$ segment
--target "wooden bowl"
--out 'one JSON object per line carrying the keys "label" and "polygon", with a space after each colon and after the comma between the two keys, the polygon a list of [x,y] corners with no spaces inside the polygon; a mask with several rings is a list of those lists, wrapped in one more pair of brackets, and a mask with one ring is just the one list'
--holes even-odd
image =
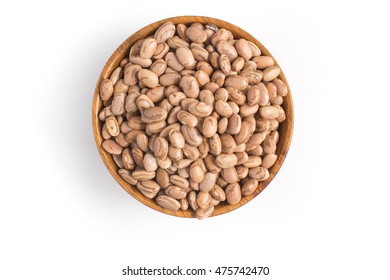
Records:
{"label": "wooden bowl", "polygon": [[[256,44],[260,49],[262,53],[272,57],[269,51],[256,39],[247,32],[232,24],[218,19],[200,16],[181,16],[158,21],[147,26],[138,31],[125,40],[115,51],[105,65],[97,82],[94,94],[92,110],[92,122],[94,135],[97,147],[104,162],[109,171],[119,184],[132,196],[147,206],[166,214],[181,217],[191,218],[195,217],[195,213],[191,210],[182,211],[184,210],[175,211],[167,210],[161,207],[154,201],[143,196],[139,191],[121,178],[117,171],[118,169],[110,155],[100,147],[103,140],[101,133],[103,123],[99,120],[98,115],[102,107],[102,102],[99,96],[99,87],[102,80],[108,78],[113,70],[119,66],[121,60],[128,56],[130,48],[135,42],[152,34],[165,22],[170,21],[174,24],[190,24],[196,22],[203,23],[212,23],[221,28],[225,28],[231,31],[235,38],[243,38]],[[281,72],[279,78],[285,82],[288,88],[288,93],[282,105],[286,115],[286,120],[280,125],[278,130],[280,135],[276,153],[278,157],[276,162],[269,170],[270,175],[268,179],[259,183],[258,187],[254,193],[248,196],[243,196],[240,202],[235,205],[230,205],[224,202],[216,206],[212,216],[220,215],[236,209],[242,206],[251,200],[264,190],[273,179],[283,164],[289,148],[292,136],[293,128],[293,103],[289,86],[283,72]],[[274,64],[278,65],[276,59]]]}

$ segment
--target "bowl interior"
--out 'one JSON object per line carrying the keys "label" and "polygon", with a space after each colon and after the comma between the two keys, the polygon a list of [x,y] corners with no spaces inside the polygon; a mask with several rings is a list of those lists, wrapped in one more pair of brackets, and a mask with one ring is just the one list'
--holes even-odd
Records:
{"label": "bowl interior", "polygon": [[[102,80],[108,78],[113,70],[119,66],[121,60],[128,56],[130,48],[135,42],[152,34],[165,22],[170,21],[175,24],[190,24],[195,22],[206,23],[212,23],[216,25],[220,28],[225,28],[231,31],[235,38],[243,38],[256,44],[260,49],[263,54],[273,57],[267,49],[255,38],[245,31],[230,23],[217,19],[200,16],[181,16],[158,21],[147,26],[138,31],[125,40],[115,51],[104,66],[96,85],[94,94],[92,110],[92,122],[95,141],[100,154],[105,164],[109,171],[119,184],[131,195],[144,204],[154,209],[163,213],[180,217],[195,217],[195,213],[189,210],[183,211],[184,210],[175,211],[167,210],[161,207],[154,201],[143,196],[139,191],[121,178],[117,171],[118,169],[110,155],[100,147],[103,140],[101,133],[103,123],[99,120],[98,115],[102,107],[102,102],[99,97],[99,87]],[[285,82],[288,88],[288,93],[282,105],[286,115],[286,119],[279,127],[279,140],[276,153],[278,157],[276,162],[269,170],[270,175],[268,179],[259,183],[259,185],[255,192],[248,196],[243,196],[240,202],[235,205],[230,205],[225,202],[218,205],[211,216],[215,216],[226,213],[242,206],[251,200],[267,187],[279,170],[287,154],[291,142],[293,127],[293,105],[290,88],[282,70],[279,78]],[[275,64],[279,66],[275,59]]]}

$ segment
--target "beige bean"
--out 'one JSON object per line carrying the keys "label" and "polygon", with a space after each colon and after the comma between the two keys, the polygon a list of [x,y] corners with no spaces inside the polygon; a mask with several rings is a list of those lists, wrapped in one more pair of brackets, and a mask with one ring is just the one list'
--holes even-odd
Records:
{"label": "beige bean", "polygon": [[164,120],[162,121],[156,122],[147,124],[146,127],[146,131],[145,129],[146,134],[151,135],[160,133],[166,126],[166,121]]}
{"label": "beige bean", "polygon": [[127,148],[123,150],[121,158],[122,163],[124,168],[128,170],[134,170],[135,166],[135,163],[133,159],[132,155],[130,151],[131,150]]}
{"label": "beige bean", "polygon": [[111,73],[110,78],[109,78],[113,85],[115,85],[118,81],[119,80],[122,78],[123,74],[123,72],[122,67],[118,67]]}
{"label": "beige bean", "polygon": [[144,153],[137,147],[135,147],[131,149],[131,153],[134,161],[137,166],[141,168],[144,168],[143,163],[143,159]]}
{"label": "beige bean", "polygon": [[276,145],[275,140],[271,137],[266,137],[262,144],[262,145],[264,152],[270,154],[275,153],[276,149]]}
{"label": "beige bean", "polygon": [[267,68],[266,68],[263,73],[263,79],[266,83],[267,82],[274,80],[280,73],[280,68],[277,66],[271,66]]}
{"label": "beige bean", "polygon": [[165,195],[159,195],[156,199],[157,204],[162,207],[169,210],[175,211],[179,210],[181,206],[180,202],[173,198],[169,196]]}
{"label": "beige bean", "polygon": [[196,202],[197,195],[195,191],[190,191],[188,194],[187,198],[190,206],[193,211],[196,211],[198,208],[198,206]]}
{"label": "beige bean", "polygon": [[157,41],[153,38],[146,38],[143,42],[141,46],[140,52],[140,56],[143,58],[151,58],[154,54],[155,51],[157,47]]}
{"label": "beige bean", "polygon": [[131,131],[132,130],[144,130],[146,128],[146,124],[141,121],[141,116],[131,116],[127,123],[127,124]]}
{"label": "beige bean", "polygon": [[269,56],[257,56],[252,58],[252,61],[256,63],[257,70],[258,69],[265,69],[274,65],[274,60]]}
{"label": "beige bean", "polygon": [[223,54],[227,55],[230,61],[234,61],[238,56],[238,54],[236,48],[230,43],[228,41],[222,40],[217,43],[216,47],[219,54]]}
{"label": "beige bean", "polygon": [[240,143],[242,144],[236,145],[236,147],[234,151],[236,153],[240,152],[244,152],[245,150],[245,143]]}
{"label": "beige bean", "polygon": [[215,103],[215,111],[222,117],[224,117],[229,118],[233,113],[233,111],[231,107],[230,107],[228,103],[222,100],[217,100]]}
{"label": "beige bean", "polygon": [[136,144],[136,139],[137,135],[143,133],[143,131],[139,130],[132,130],[127,133],[125,138],[127,142],[134,144]]}
{"label": "beige bean", "polygon": [[242,191],[242,195],[247,196],[251,194],[257,189],[258,185],[258,180],[254,179],[250,179],[243,185],[241,191]]}
{"label": "beige bean", "polygon": [[216,118],[212,116],[209,116],[205,118],[202,125],[202,132],[205,137],[211,137],[216,134],[218,127],[218,123]]}
{"label": "beige bean", "polygon": [[228,100],[232,101],[236,104],[238,105],[242,105],[245,104],[246,100],[246,95],[240,90],[236,88],[232,87],[228,87],[227,89],[228,93]]}
{"label": "beige bean", "polygon": [[246,89],[248,85],[248,81],[247,77],[239,75],[235,76],[230,76],[226,78],[225,83],[225,87],[231,87],[235,88],[239,90],[244,90]]}
{"label": "beige bean", "polygon": [[170,182],[175,185],[184,189],[187,189],[189,186],[189,182],[188,180],[177,175],[171,175],[170,178]]}
{"label": "beige bean", "polygon": [[176,49],[176,54],[177,58],[182,65],[186,67],[194,65],[195,61],[194,57],[191,51],[188,47],[180,47]]}
{"label": "beige bean", "polygon": [[210,189],[210,193],[212,197],[213,198],[219,201],[225,201],[226,199],[226,195],[224,191],[221,187],[216,184],[215,184],[211,190]]}
{"label": "beige bean", "polygon": [[170,182],[170,180],[169,175],[167,171],[161,168],[158,168],[156,171],[156,181],[160,186],[161,188],[165,189],[169,186]]}
{"label": "beige bean", "polygon": [[168,154],[169,158],[175,162],[180,162],[183,158],[183,153],[181,149],[177,148],[172,145],[169,145],[168,152]]}
{"label": "beige bean", "polygon": [[157,59],[159,60],[154,61],[150,68],[150,72],[151,71],[157,75],[159,78],[162,74],[163,75],[167,68],[167,66],[166,62],[162,59]]}
{"label": "beige bean", "polygon": [[146,153],[143,159],[143,164],[146,171],[156,171],[158,167],[157,162],[157,160],[155,156],[152,156],[154,155],[150,153]]}
{"label": "beige bean", "polygon": [[268,169],[272,167],[275,163],[277,159],[277,155],[275,154],[269,154],[265,155],[262,162],[261,167]]}
{"label": "beige bean", "polygon": [[196,165],[192,164],[190,170],[190,174],[191,180],[192,180],[196,183],[200,183],[204,180],[205,174],[201,167],[198,165]]}
{"label": "beige bean", "polygon": [[185,142],[185,140],[182,134],[179,130],[173,129],[169,131],[169,139],[173,146],[180,149],[184,148]]}
{"label": "beige bean", "polygon": [[162,59],[169,51],[169,47],[167,43],[158,43],[154,54],[153,57],[154,59],[159,60],[157,59]]}
{"label": "beige bean", "polygon": [[262,146],[257,146],[256,148],[250,151],[248,151],[248,155],[255,156],[262,156],[263,154],[263,150]]}
{"label": "beige bean", "polygon": [[140,94],[136,99],[136,105],[139,110],[143,110],[147,108],[153,107],[155,106],[153,102],[151,101],[149,97],[144,94]]}
{"label": "beige bean", "polygon": [[202,70],[198,70],[194,75],[194,76],[197,80],[200,86],[203,86],[209,82],[210,82],[210,78],[208,74],[204,71]]}
{"label": "beige bean", "polygon": [[252,150],[261,145],[261,144],[264,140],[266,136],[265,133],[254,133],[254,134],[250,136],[250,137],[246,143],[246,146],[245,151],[247,152]]}
{"label": "beige bean", "polygon": [[216,184],[221,187],[224,188],[228,185],[228,181],[227,183],[221,176],[217,178]]}
{"label": "beige bean", "polygon": [[169,86],[173,85],[177,85],[179,84],[181,80],[181,75],[175,72],[173,73],[166,73],[162,75],[161,75],[159,80],[161,85],[166,87]]}
{"label": "beige bean", "polygon": [[250,41],[248,41],[249,46],[251,49],[252,55],[255,56],[260,56],[261,54],[261,52],[258,46],[252,42]]}
{"label": "beige bean", "polygon": [[207,172],[204,177],[204,179],[199,185],[200,190],[204,192],[208,192],[212,189],[216,182],[217,176],[218,175],[210,172]]}
{"label": "beige bean", "polygon": [[259,181],[263,181],[269,178],[269,173],[268,169],[266,169],[262,167],[256,167],[254,168],[250,168],[249,171],[249,177],[255,179]]}
{"label": "beige bean", "polygon": [[249,156],[247,161],[243,164],[244,166],[250,168],[257,167],[261,165],[262,161],[261,157],[257,156]]}
{"label": "beige bean", "polygon": [[209,141],[210,153],[215,156],[219,155],[222,151],[222,145],[220,136],[217,134],[216,134],[210,138]]}
{"label": "beige bean", "polygon": [[191,76],[185,76],[181,78],[180,86],[185,94],[188,98],[194,98],[198,97],[200,91],[199,86],[199,84],[195,77]]}
{"label": "beige bean", "polygon": [[[225,66],[223,63],[220,66],[222,70],[223,71],[217,70],[212,74],[211,81],[215,83],[220,87],[221,87],[224,85],[226,77],[225,73],[227,73],[231,74],[230,66],[227,63],[231,63],[224,61],[226,62]],[[222,59],[227,58],[222,56],[221,55]],[[220,61],[222,62],[222,60]]]}
{"label": "beige bean", "polygon": [[271,102],[272,105],[282,105],[283,103],[283,97],[279,95],[277,95]]}
{"label": "beige bean", "polygon": [[236,170],[239,180],[241,180],[247,177],[249,172],[249,168],[242,165],[235,166]]}
{"label": "beige bean", "polygon": [[215,158],[212,154],[208,154],[204,159],[204,162],[207,169],[209,171],[212,173],[219,173],[221,169],[215,163]]}
{"label": "beige bean", "polygon": [[228,30],[224,28],[222,28],[217,31],[216,32],[212,38],[211,42],[213,46],[216,46],[219,41],[227,40],[225,41],[227,41],[233,38],[233,34]]}
{"label": "beige bean", "polygon": [[116,136],[115,137],[115,141],[121,146],[125,148],[129,146],[130,144],[131,143],[127,142],[125,134],[121,133],[120,133]]}
{"label": "beige bean", "polygon": [[167,42],[167,43],[171,48],[176,49],[180,47],[189,47],[189,43],[178,36],[174,36],[174,37],[168,39]]}
{"label": "beige bean", "polygon": [[115,84],[114,89],[114,96],[119,93],[127,93],[129,88],[129,86],[125,84],[123,79],[121,79]]}
{"label": "beige bean", "polygon": [[197,196],[196,202],[198,207],[204,209],[208,207],[210,203],[211,199],[211,196],[209,192],[200,191]]}
{"label": "beige bean", "polygon": [[114,115],[122,115],[125,111],[125,105],[126,93],[119,93],[114,96],[111,107],[111,110]]}
{"label": "beige bean", "polygon": [[183,152],[184,156],[191,160],[194,160],[198,158],[199,156],[199,151],[196,147],[186,144],[185,144],[182,150],[183,150]]}
{"label": "beige bean", "polygon": [[102,148],[107,152],[110,154],[117,155],[121,154],[123,150],[123,147],[122,147],[117,143],[113,140],[104,140],[102,143]]}
{"label": "beige bean", "polygon": [[214,206],[210,203],[208,207],[206,208],[198,208],[196,211],[196,218],[200,220],[202,220],[208,217],[212,214],[214,210]]}
{"label": "beige bean", "polygon": [[200,156],[198,157],[202,158],[202,159],[206,157],[210,150],[210,148],[209,144],[207,140],[208,139],[204,137],[202,140],[202,143],[197,147],[200,153]]}
{"label": "beige bean", "polygon": [[158,28],[159,29],[155,32],[154,37],[156,39],[157,43],[166,42],[168,39],[173,37],[175,33],[176,29],[175,25],[171,22],[166,22]]}
{"label": "beige bean", "polygon": [[155,88],[158,84],[159,80],[157,75],[153,72],[149,70],[145,69],[141,69],[138,73],[138,78],[142,85],[146,86],[150,88]]}
{"label": "beige bean", "polygon": [[231,64],[229,58],[226,54],[223,54],[219,56],[219,66],[223,73],[225,74],[229,74],[231,71]]}
{"label": "beige bean", "polygon": [[165,108],[159,107],[150,107],[152,108],[147,108],[141,111],[141,118],[142,122],[147,123],[154,123],[162,121],[166,119],[167,117],[167,111]]}
{"label": "beige bean", "polygon": [[287,95],[288,91],[287,85],[280,79],[276,78],[273,81],[273,82],[275,85],[277,89],[277,94],[283,97]]}
{"label": "beige bean", "polygon": [[204,103],[212,107],[213,109],[215,100],[214,95],[210,90],[202,90],[199,95],[199,100]]}
{"label": "beige bean", "polygon": [[110,135],[115,137],[115,136],[119,135],[120,131],[119,125],[115,117],[111,116],[106,119],[105,124],[107,130]]}
{"label": "beige bean", "polygon": [[233,113],[229,119],[228,118],[228,123],[227,132],[232,135],[238,134],[241,129],[241,118],[238,114],[234,113],[234,115]]}
{"label": "beige bean", "polygon": [[275,84],[271,82],[267,83],[266,82],[266,87],[268,91],[269,99],[271,101],[275,100],[274,99],[277,95],[277,88]]}
{"label": "beige bean", "polygon": [[259,109],[260,116],[264,119],[269,119],[267,120],[275,119],[279,117],[279,110],[277,107],[273,106],[264,106]]}
{"label": "beige bean", "polygon": [[160,186],[155,182],[151,180],[142,180],[137,183],[137,189],[145,196],[151,199],[155,197],[157,197],[156,196],[160,189]]}
{"label": "beige bean", "polygon": [[243,69],[245,61],[244,58],[240,57],[238,57],[238,58],[234,60],[231,66],[232,70],[233,71],[237,72]]}
{"label": "beige bean", "polygon": [[200,62],[201,61],[208,61],[210,56],[208,51],[202,47],[200,46],[194,45],[190,48],[196,61]]}
{"label": "beige bean", "polygon": [[218,167],[223,168],[229,168],[234,167],[237,163],[237,158],[235,154],[219,154],[221,155],[217,155],[215,159],[215,163]]}
{"label": "beige bean", "polygon": [[[248,105],[252,106],[260,103],[261,98],[260,89],[258,85],[255,85],[250,87],[247,93],[247,101]],[[263,107],[265,105],[264,103]],[[264,84],[263,86],[265,87]]]}
{"label": "beige bean", "polygon": [[190,127],[194,127],[197,125],[198,121],[196,117],[190,113],[185,111],[179,111],[177,115],[178,120],[184,125],[186,125]]}
{"label": "beige bean", "polygon": [[[218,133],[220,134],[224,134],[226,131],[228,127],[228,122],[229,124],[228,118],[224,117],[225,118],[221,118],[218,123]],[[241,124],[240,122],[240,126],[241,128]]]}
{"label": "beige bean", "polygon": [[124,72],[124,84],[129,85],[127,86],[135,85],[137,84],[139,80],[138,75],[139,71],[143,68],[141,66],[133,64],[129,64],[125,67]]}
{"label": "beige bean", "polygon": [[168,99],[170,104],[173,106],[178,106],[181,102],[182,100],[186,99],[186,97],[184,93],[179,91],[180,92],[175,92],[169,95]]}
{"label": "beige bean", "polygon": [[139,92],[133,92],[135,93],[131,93],[126,97],[125,104],[125,111],[129,113],[134,113],[138,111],[139,110],[136,103],[137,98],[141,95],[140,94]]}
{"label": "beige bean", "polygon": [[222,177],[226,182],[230,183],[234,183],[238,181],[238,175],[236,170],[235,167],[231,167],[229,168],[223,168],[220,173]]}
{"label": "beige bean", "polygon": [[185,32],[186,37],[193,42],[198,43],[202,43],[206,41],[207,40],[207,36],[205,32],[201,29],[191,26],[192,27],[188,27]]}
{"label": "beige bean", "polygon": [[181,210],[185,210],[184,211],[188,209],[189,205],[188,200],[185,198],[184,198],[180,200],[181,208]]}
{"label": "beige bean", "polygon": [[131,185],[135,186],[138,182],[138,180],[134,179],[131,175],[130,171],[125,169],[120,169],[119,168],[118,173],[125,181]]}
{"label": "beige bean", "polygon": [[153,145],[153,150],[156,157],[160,159],[164,159],[167,157],[168,151],[168,143],[166,139],[161,137],[158,137],[154,140]]}
{"label": "beige bean", "polygon": [[226,193],[226,199],[228,203],[229,204],[233,205],[239,203],[241,199],[242,195],[241,194],[241,189],[239,184],[237,183],[232,183],[228,185],[227,186],[225,191]]}
{"label": "beige bean", "polygon": [[202,142],[202,137],[198,131],[195,127],[191,127],[184,125],[182,126],[181,127],[181,132],[186,142],[191,145],[196,147],[200,145]]}
{"label": "beige bean", "polygon": [[247,61],[252,57],[252,53],[251,49],[247,40],[243,39],[240,39],[236,41],[235,45],[237,52],[241,57]]}
{"label": "beige bean", "polygon": [[237,165],[241,165],[245,163],[248,159],[249,157],[247,153],[245,152],[236,152],[235,154],[237,158]]}
{"label": "beige bean", "polygon": [[186,191],[182,188],[177,186],[171,185],[165,189],[165,194],[175,199],[179,200],[184,199],[187,195]]}
{"label": "beige bean", "polygon": [[111,80],[107,79],[105,79],[101,82],[99,92],[100,94],[100,98],[104,101],[106,101],[110,99],[113,93],[114,87],[114,86]]}
{"label": "beige bean", "polygon": [[105,107],[101,110],[99,114],[99,118],[101,121],[105,121],[108,117],[113,116],[113,114],[111,110],[111,105],[110,105],[106,107]]}
{"label": "beige bean", "polygon": [[234,152],[236,148],[236,142],[232,136],[228,134],[224,134],[220,136],[222,148],[222,152],[228,154],[230,154]]}
{"label": "beige bean", "polygon": [[171,52],[168,52],[165,56],[165,61],[169,67],[170,67],[175,71],[180,71],[184,69],[184,68],[183,64],[181,64],[177,57],[175,53]]}
{"label": "beige bean", "polygon": [[206,104],[202,102],[194,102],[190,104],[189,103],[188,110],[189,112],[198,117],[205,117],[209,116],[212,112],[213,108],[211,106]]}
{"label": "beige bean", "polygon": [[268,130],[270,126],[270,124],[269,120],[261,119],[257,119],[256,122],[256,129],[260,132],[264,132]]}
{"label": "beige bean", "polygon": [[172,162],[169,157],[167,157],[164,159],[157,158],[157,162],[159,167],[165,169],[167,169],[172,166]]}
{"label": "beige bean", "polygon": [[155,177],[155,172],[149,171],[147,171],[143,169],[139,169],[132,172],[132,177],[135,179],[140,181],[151,180]]}

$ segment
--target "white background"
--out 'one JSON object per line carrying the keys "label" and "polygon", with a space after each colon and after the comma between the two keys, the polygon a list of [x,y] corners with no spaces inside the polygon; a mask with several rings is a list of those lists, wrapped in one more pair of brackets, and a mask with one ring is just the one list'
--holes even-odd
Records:
{"label": "white background", "polygon": [[[214,269],[219,266],[269,266],[270,274],[267,279],[390,279],[389,178],[389,82],[390,48],[388,27],[390,23],[386,1],[326,1],[322,2],[306,1],[165,1],[157,1],[9,1],[0,3],[1,49],[1,174],[0,213],[1,217],[0,246],[0,279],[131,279],[121,275],[122,268],[128,266],[203,268]],[[161,214],[141,204],[122,190],[103,165],[94,143],[91,125],[91,102],[96,81],[108,57],[129,35],[148,24],[160,19],[179,15],[205,15],[226,20],[246,30],[257,38],[271,51],[282,67],[291,86],[295,107],[295,129],[291,149],[279,174],[261,195],[245,206],[231,213],[203,221],[177,218]],[[207,276],[190,279],[225,279],[225,277]],[[259,279],[246,276],[242,279]]]}

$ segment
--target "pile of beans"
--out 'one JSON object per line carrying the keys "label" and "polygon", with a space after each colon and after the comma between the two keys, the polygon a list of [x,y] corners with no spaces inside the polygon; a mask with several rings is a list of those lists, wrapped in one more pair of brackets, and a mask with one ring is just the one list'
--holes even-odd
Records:
{"label": "pile of beans", "polygon": [[100,98],[104,102],[99,117],[102,122],[103,149],[111,154],[121,177],[132,186],[137,188],[145,197],[155,200],[158,205],[169,210],[192,209],[200,220],[211,215],[216,205],[225,201],[229,204],[238,204],[242,197],[252,194],[261,182],[269,177],[269,169],[277,159],[276,150],[279,137],[278,126],[286,117],[281,105],[288,92],[286,84],[278,78],[280,69],[271,57],[263,55],[257,46],[252,42],[234,37],[231,31],[209,24],[194,23],[190,26],[165,22],[153,35],[138,41],[132,46],[128,57],[122,60],[119,67],[113,70],[109,78],[102,81],[100,87]]}

